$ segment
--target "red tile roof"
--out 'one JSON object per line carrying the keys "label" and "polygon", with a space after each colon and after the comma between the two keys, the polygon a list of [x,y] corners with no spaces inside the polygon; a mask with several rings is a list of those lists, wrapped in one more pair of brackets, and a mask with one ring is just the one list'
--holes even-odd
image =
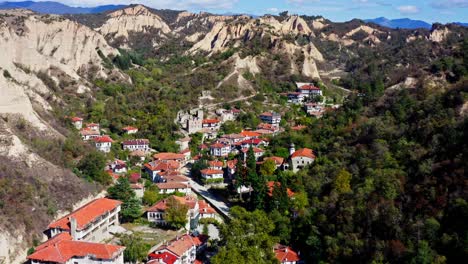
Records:
{"label": "red tile roof", "polygon": [[212,148],[221,148],[228,147],[228,145],[221,143],[215,143],[210,146]]}
{"label": "red tile roof", "polygon": [[96,130],[92,130],[88,128],[84,128],[80,130],[80,134],[83,136],[88,135],[100,135],[100,132]]}
{"label": "red tile roof", "polygon": [[138,128],[131,126],[127,126],[121,129],[124,131],[129,131],[138,130]]}
{"label": "red tile roof", "polygon": [[261,135],[261,134],[251,131],[241,131],[243,132],[239,133],[245,137],[251,137],[249,138],[256,137],[260,137]]}
{"label": "red tile roof", "polygon": [[133,139],[131,140],[127,140],[122,142],[122,143],[124,146],[131,145],[149,145],[149,143],[150,143],[148,139]]}
{"label": "red tile roof", "polygon": [[291,262],[295,262],[300,261],[300,258],[298,254],[293,250],[289,247],[278,244],[274,248],[275,253],[276,257],[280,262],[280,263]]}
{"label": "red tile roof", "polygon": [[271,125],[273,124],[260,123],[257,127],[258,130],[269,130],[274,131],[278,130],[278,127],[276,126]]}
{"label": "red tile roof", "polygon": [[148,258],[151,260],[146,263],[148,264],[158,264],[162,263],[169,264],[174,264],[178,259],[178,257],[170,252],[166,252],[168,251],[159,254],[153,253],[152,253],[148,255]]}
{"label": "red tile roof", "polygon": [[144,189],[144,186],[142,184],[138,183],[134,184],[130,184],[131,188],[135,190],[136,189]]}
{"label": "red tile roof", "polygon": [[295,151],[291,156],[291,158],[300,157],[305,157],[309,158],[314,159],[316,158],[315,154],[314,154],[312,149],[305,148]]}
{"label": "red tile roof", "polygon": [[99,260],[113,260],[124,251],[125,247],[113,245],[94,243],[79,241],[73,241],[63,236],[54,241],[43,243],[46,244],[38,247],[35,252],[27,257],[27,259],[42,262],[65,263],[74,257],[79,258],[90,256],[94,259]]}
{"label": "red tile roof", "polygon": [[204,149],[207,149],[208,147],[206,144],[202,144],[197,147],[202,150]]}
{"label": "red tile roof", "polygon": [[83,118],[77,117],[72,117],[71,120],[72,122],[76,122],[83,121]]}
{"label": "red tile roof", "polygon": [[130,182],[133,183],[137,183],[141,178],[141,174],[139,173],[131,173],[129,179]]}
{"label": "red tile roof", "polygon": [[180,167],[180,163],[174,160],[169,160],[167,161],[154,161],[144,164],[145,168],[147,168],[152,171],[167,171],[176,170]]}
{"label": "red tile roof", "polygon": [[205,119],[201,122],[204,124],[215,124],[220,122],[219,120],[215,119]]}
{"label": "red tile roof", "polygon": [[69,235],[71,234],[67,232],[63,232],[56,235],[40,245],[35,248],[35,250],[36,252],[41,250],[47,247],[57,243],[60,241],[66,240],[70,241],[74,239]]}
{"label": "red tile roof", "polygon": [[94,123],[90,123],[85,126],[88,128],[97,127],[98,129],[99,125],[99,124]]}
{"label": "red tile roof", "polygon": [[114,142],[109,136],[105,135],[103,136],[101,136],[94,139],[95,142],[98,143],[110,143]]}
{"label": "red tile roof", "polygon": [[[265,151],[259,148],[253,147],[254,154],[255,153],[262,153]],[[247,153],[249,149],[250,148],[244,148],[241,150],[243,153]]]}
{"label": "red tile roof", "polygon": [[160,247],[155,251],[168,250],[173,253],[177,256],[180,257],[189,250],[193,247],[196,247],[197,245],[192,236],[186,234],[176,239],[171,241],[167,246],[162,246]]}
{"label": "red tile roof", "polygon": [[304,129],[307,127],[303,125],[297,125],[299,126],[294,126],[290,128],[295,131],[299,131]]}
{"label": "red tile roof", "polygon": [[201,200],[198,202],[199,208],[199,213],[202,214],[215,214],[216,212],[216,210],[209,205],[205,200]]}
{"label": "red tile roof", "polygon": [[129,154],[130,156],[141,157],[145,157],[146,155],[146,153],[144,151],[140,150],[137,150],[133,151]]}
{"label": "red tile roof", "polygon": [[267,160],[272,160],[274,161],[276,165],[280,165],[283,164],[284,160],[285,159],[281,157],[271,156],[273,157],[268,157],[264,158],[265,162]]}
{"label": "red tile roof", "polygon": [[158,183],[156,184],[157,186],[160,190],[169,189],[185,189],[190,187],[186,184],[181,182],[164,182],[162,183]]}
{"label": "red tile roof", "polygon": [[271,112],[265,112],[261,114],[259,115],[261,116],[273,116],[273,113]]}
{"label": "red tile roof", "polygon": [[181,175],[178,174],[178,171],[176,175],[166,175],[164,176],[164,180],[167,182],[188,182],[190,179],[188,177]]}
{"label": "red tile roof", "polygon": [[222,136],[221,137],[221,138],[234,139],[239,139],[244,138],[244,136],[240,134],[226,134]]}
{"label": "red tile roof", "polygon": [[121,177],[120,176],[120,175],[114,173],[112,172],[114,171],[110,170],[105,171],[113,178],[116,180]]}
{"label": "red tile roof", "polygon": [[227,167],[232,168],[230,169],[234,169],[236,166],[238,162],[237,158],[236,160],[230,160],[225,163],[227,163]]}
{"label": "red tile roof", "polygon": [[262,139],[256,138],[251,138],[253,139],[244,140],[240,142],[241,145],[245,145],[247,144],[252,145],[250,144],[257,145],[258,145],[262,143],[263,141]]}
{"label": "red tile roof", "polygon": [[298,89],[303,90],[321,90],[320,88],[313,85],[307,84],[302,86]]}
{"label": "red tile roof", "polygon": [[119,206],[123,202],[106,198],[101,198],[90,202],[82,207],[69,214],[54,222],[49,224],[48,228],[59,228],[63,230],[70,230],[70,223],[69,218],[72,217],[76,219],[77,223],[77,230],[82,230],[83,229],[97,218],[102,215],[113,210]]}
{"label": "red tile roof", "polygon": [[217,174],[221,174],[225,173],[221,170],[205,169],[200,171],[202,173],[200,174],[211,175]]}
{"label": "red tile roof", "polygon": [[185,149],[181,151],[180,150],[180,154],[184,154],[184,155],[188,153],[191,153],[191,151],[188,147],[187,149]]}
{"label": "red tile roof", "polygon": [[191,209],[195,208],[197,201],[194,197],[188,196],[181,197],[173,195],[169,197],[158,202],[154,205],[146,210],[146,212],[164,212],[167,208],[167,203],[168,199],[172,197],[180,203],[183,204],[187,205]]}
{"label": "red tile roof", "polygon": [[[273,191],[275,187],[280,187],[281,185],[281,183],[279,182],[269,181],[268,183],[267,181],[268,193],[268,194],[270,197],[273,196]],[[287,189],[287,193],[288,197],[290,197],[294,196],[295,193],[288,188]]]}
{"label": "red tile roof", "polygon": [[175,153],[163,152],[164,153],[160,153],[153,155],[153,158],[156,160],[184,160],[185,158],[186,157],[182,154]]}
{"label": "red tile roof", "polygon": [[222,161],[215,160],[213,161],[209,161],[208,163],[210,167],[223,167],[223,165],[224,165]]}

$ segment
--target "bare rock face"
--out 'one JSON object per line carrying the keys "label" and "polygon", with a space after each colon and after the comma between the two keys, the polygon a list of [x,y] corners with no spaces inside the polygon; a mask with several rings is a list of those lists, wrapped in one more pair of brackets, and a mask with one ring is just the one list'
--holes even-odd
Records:
{"label": "bare rock face", "polygon": [[145,33],[150,29],[159,29],[163,34],[167,34],[171,32],[170,28],[161,17],[153,13],[145,7],[141,5],[137,5],[113,12],[108,15],[109,19],[99,28],[95,29],[105,36],[111,36],[114,38],[122,37],[128,40],[129,34],[130,32]]}
{"label": "bare rock face", "polygon": [[447,27],[442,27],[444,28],[439,28],[432,31],[429,37],[430,40],[434,42],[440,43],[440,42],[444,41],[451,32]]}
{"label": "bare rock face", "polygon": [[72,21],[56,16],[45,16],[37,15],[25,10],[14,10],[10,11],[2,11],[3,16],[0,25],[0,59],[1,63],[0,76],[0,113],[16,113],[21,115],[39,129],[44,130],[48,127],[34,110],[33,105],[45,111],[52,109],[44,97],[54,98],[53,93],[50,88],[51,83],[46,85],[37,75],[42,72],[49,76],[57,86],[61,78],[54,77],[54,73],[64,76],[69,80],[73,80],[76,85],[76,93],[80,90],[87,90],[87,81],[77,72],[84,72],[91,67],[97,76],[106,76],[98,50],[105,56],[112,54],[118,54],[118,51],[110,47],[101,35],[87,27]]}

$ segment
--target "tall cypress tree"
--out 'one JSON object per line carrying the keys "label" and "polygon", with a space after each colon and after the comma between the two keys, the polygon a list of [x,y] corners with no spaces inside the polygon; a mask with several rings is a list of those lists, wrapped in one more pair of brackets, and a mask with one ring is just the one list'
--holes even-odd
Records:
{"label": "tall cypress tree", "polygon": [[246,163],[247,167],[247,179],[246,184],[252,187],[253,191],[250,198],[250,205],[251,209],[259,209],[264,210],[264,200],[266,192],[266,184],[263,176],[257,174],[256,161],[254,151],[251,145],[247,153],[247,159]]}

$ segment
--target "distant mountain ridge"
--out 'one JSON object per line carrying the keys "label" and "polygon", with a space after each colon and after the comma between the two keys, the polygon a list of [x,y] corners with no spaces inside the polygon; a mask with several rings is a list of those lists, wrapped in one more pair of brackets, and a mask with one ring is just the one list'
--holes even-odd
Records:
{"label": "distant mountain ridge", "polygon": [[415,29],[420,28],[424,28],[429,29],[433,26],[432,25],[424,21],[418,20],[413,20],[408,18],[396,19],[388,19],[384,17],[381,17],[373,19],[368,19],[364,20],[365,22],[378,24],[379,25],[391,28]]}
{"label": "distant mountain ridge", "polygon": [[7,9],[22,8],[29,9],[36,12],[40,13],[51,14],[86,14],[99,13],[107,11],[111,11],[125,7],[127,5],[105,5],[93,7],[85,8],[87,7],[72,7],[58,2],[50,1],[39,2],[29,1],[24,1],[20,2],[0,2],[0,9]]}

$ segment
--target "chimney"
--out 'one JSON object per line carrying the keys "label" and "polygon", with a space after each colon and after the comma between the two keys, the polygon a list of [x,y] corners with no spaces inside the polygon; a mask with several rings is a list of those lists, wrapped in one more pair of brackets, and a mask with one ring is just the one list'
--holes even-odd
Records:
{"label": "chimney", "polygon": [[294,143],[291,143],[289,150],[290,157],[295,151],[295,147]]}
{"label": "chimney", "polygon": [[76,238],[77,222],[75,218],[73,217],[69,217],[69,219],[71,230],[70,234],[73,240],[77,240]]}

